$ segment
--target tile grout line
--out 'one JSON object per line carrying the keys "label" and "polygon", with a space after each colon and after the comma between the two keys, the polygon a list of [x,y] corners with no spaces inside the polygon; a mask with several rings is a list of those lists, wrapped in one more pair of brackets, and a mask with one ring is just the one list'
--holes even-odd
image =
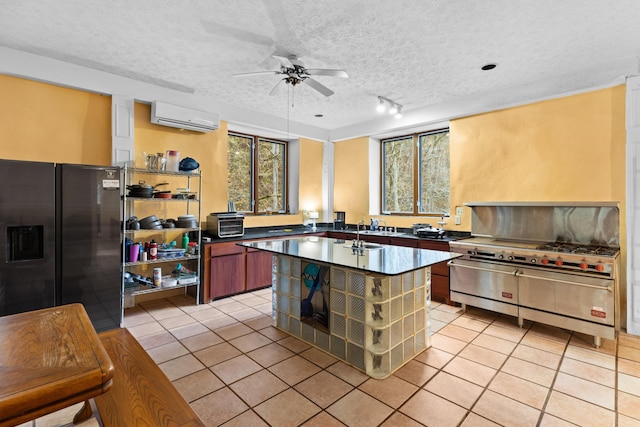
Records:
{"label": "tile grout line", "polygon": [[[351,387],[350,391],[340,397],[333,402],[325,408],[317,406],[322,410],[319,412],[327,412],[327,416],[328,415],[334,418],[331,414],[326,411],[326,409],[333,405],[345,396],[357,389],[361,392],[383,404],[386,406],[391,408],[392,410],[391,414],[385,418],[385,422],[387,420],[395,414],[399,412],[404,416],[406,416],[412,419],[410,416],[400,411],[400,408],[406,404],[409,401],[418,393],[422,390],[426,391],[424,387],[426,387],[436,376],[442,372],[444,372],[444,368],[450,364],[455,358],[459,357],[463,359],[471,361],[475,363],[480,363],[460,355],[471,343],[479,336],[486,332],[487,328],[491,326],[502,327],[500,324],[496,324],[496,320],[497,321],[504,316],[497,316],[481,330],[479,331],[472,329],[466,328],[465,326],[455,325],[454,326],[474,332],[478,334],[470,341],[466,342],[464,346],[456,353],[444,364],[438,368],[436,368],[437,371],[422,385],[418,386],[417,390],[405,399],[397,408],[389,406],[389,405],[363,390],[360,390],[360,386],[366,382],[366,380],[361,383],[357,386],[353,386],[352,384],[348,383]],[[532,326],[536,323],[531,322],[525,332],[516,343],[516,346],[507,354],[505,359],[498,368],[493,368],[480,362],[481,365],[490,367],[496,371],[491,378],[483,388],[482,392],[470,407],[470,409],[463,408],[467,411],[465,415],[460,421],[463,422],[467,419],[472,412],[476,415],[486,419],[477,413],[473,412],[473,409],[481,398],[486,392],[489,388],[491,384],[496,377],[498,373],[502,372],[502,369],[508,360],[512,357],[520,360],[524,360],[517,357],[513,355],[513,354],[520,344],[527,347],[537,348],[529,345],[523,342],[524,337],[530,332],[532,331]],[[562,364],[565,359],[569,359],[576,360],[580,362],[592,365],[594,364],[592,363],[578,359],[574,359],[566,354],[569,347],[573,338],[576,337],[574,333],[571,333],[568,338],[564,345],[562,356],[559,361],[555,370],[552,382],[548,389],[544,404],[540,410],[540,414],[538,420],[538,424],[542,421],[552,393],[554,389],[553,388],[557,380]],[[320,371],[300,381],[294,385],[290,385],[287,383],[287,388],[281,392],[275,395],[270,397],[266,401],[278,395],[287,390],[292,389],[297,392],[294,386],[303,382],[312,377],[318,373],[323,371],[343,381],[341,378],[336,376],[332,373],[326,370],[329,366],[333,366],[337,361],[325,367],[320,366],[311,361],[300,354],[309,349],[294,352],[294,356],[293,356],[288,357],[278,362],[279,363],[283,361],[291,358],[297,355],[301,357],[305,360],[319,367]],[[616,423],[618,419],[618,365],[619,361],[618,360],[619,344],[618,340],[615,340],[615,349],[613,355],[615,359],[614,372],[615,377],[614,386],[613,390],[615,394],[615,402],[614,407],[615,417]],[[251,319],[240,320],[235,318],[232,314],[226,313],[221,310],[217,307],[211,306],[211,307],[219,310],[224,313],[224,315],[232,318],[235,322],[243,325],[251,329],[251,333],[255,332],[262,333],[259,331],[266,328],[257,329],[245,323],[246,321],[250,321]],[[163,331],[167,332],[178,341],[181,345],[185,347],[189,354],[193,355],[193,352],[187,348],[182,344],[182,340],[175,336],[167,329],[161,324],[160,325],[163,329]],[[456,320],[464,316],[466,314],[464,313],[457,315],[453,320],[449,321],[446,325],[438,329],[438,331],[433,333],[432,336],[438,334],[440,330],[447,326],[452,324]],[[183,311],[180,306],[177,305],[172,301],[167,300],[175,307],[181,310],[183,314],[187,314],[190,318],[192,313],[198,311]],[[234,392],[234,393],[242,402],[246,404],[251,411],[255,414],[259,416],[255,411],[253,406],[250,405]],[[141,306],[144,311],[152,318],[154,323],[159,323],[159,320],[154,317],[147,310],[144,306]],[[246,352],[234,346],[226,339],[219,337],[223,339],[223,342],[227,343],[237,349],[241,354],[246,355]],[[245,306],[246,308],[255,310],[255,308],[251,306],[245,305],[242,301],[234,300],[233,304],[234,303],[239,303]],[[277,341],[265,335],[261,334],[267,338],[273,343],[279,344],[277,343],[283,339]],[[233,392],[233,389],[229,388],[231,384],[227,384],[222,381],[222,382],[226,388]],[[572,397],[590,404],[594,404],[574,396],[570,396]],[[259,364],[261,366],[261,370],[266,370],[271,373],[268,367],[265,367]],[[261,314],[258,318],[262,316],[271,317],[268,314],[260,312]],[[202,322],[196,319],[192,318],[197,324],[202,324]],[[445,334],[441,334],[451,339],[458,339]],[[304,422],[307,422],[319,413],[316,413]],[[329,353],[325,352],[322,349],[318,349],[327,355],[334,356]],[[591,381],[588,379],[580,377],[575,377],[586,381]],[[459,406],[458,404],[447,399],[443,398],[447,401]],[[207,329],[215,334],[215,330],[210,329],[205,326]],[[233,417],[232,419],[245,413],[246,411]],[[248,334],[243,334],[238,336],[233,338],[234,339]],[[207,395],[203,395],[194,400],[195,401]],[[472,320],[476,320],[472,316],[467,316]],[[516,401],[530,407],[528,404],[518,401]],[[210,368],[205,365],[205,369],[211,370]],[[313,403],[310,399],[303,395],[305,398]],[[407,381],[399,377],[398,377],[401,381]],[[313,345],[309,345],[310,348],[315,348]],[[265,299],[265,303],[271,302]],[[265,346],[261,346],[253,350],[264,347]],[[527,381],[529,381],[521,377],[520,379]],[[443,310],[443,312],[448,313],[448,311]],[[542,349],[537,350],[543,351],[547,351]],[[538,366],[547,367],[544,365],[540,365]],[[481,320],[478,320],[484,323],[487,323]],[[416,361],[419,363],[424,363],[420,361]],[[572,376],[576,376],[571,374],[566,374]],[[246,378],[250,376],[249,375],[242,378]],[[224,328],[226,326],[222,326],[223,327],[217,329]],[[504,397],[510,398],[508,395]],[[441,351],[447,352],[446,351],[439,349]],[[495,338],[501,338],[496,336],[495,336]],[[600,384],[595,382],[594,382],[594,384]],[[537,410],[538,408],[532,407]],[[152,333],[148,335],[154,335]],[[492,336],[494,335],[488,334],[486,334]],[[428,349],[424,350],[428,352]],[[451,374],[456,377],[458,376]],[[277,378],[281,379],[276,375]],[[538,384],[534,382],[533,384]],[[258,403],[262,404],[263,402]],[[434,310],[438,308],[436,307]],[[185,337],[184,339],[189,337]],[[288,347],[282,346],[286,348]],[[236,381],[240,381],[241,379]],[[228,422],[228,420],[224,422]],[[230,326],[232,325],[225,325]],[[288,350],[292,351],[291,349]]]}

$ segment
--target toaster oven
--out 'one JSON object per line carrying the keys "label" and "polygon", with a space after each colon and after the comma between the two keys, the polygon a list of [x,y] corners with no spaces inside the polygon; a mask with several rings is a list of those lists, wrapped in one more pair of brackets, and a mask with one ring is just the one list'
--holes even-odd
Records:
{"label": "toaster oven", "polygon": [[244,228],[243,223],[245,215],[244,213],[232,212],[224,212],[220,213],[210,213],[207,219],[207,231],[218,238],[240,237],[244,235]]}

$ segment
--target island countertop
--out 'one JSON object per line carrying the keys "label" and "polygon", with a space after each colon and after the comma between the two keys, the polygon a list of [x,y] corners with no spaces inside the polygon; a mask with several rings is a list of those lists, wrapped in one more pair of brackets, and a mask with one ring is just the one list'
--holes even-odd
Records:
{"label": "island countertop", "polygon": [[301,238],[237,242],[242,246],[313,261],[357,269],[367,272],[388,275],[396,275],[426,267],[456,258],[462,255],[457,253],[388,245],[375,245],[365,242],[366,248],[352,248],[352,241],[314,236],[299,237]]}

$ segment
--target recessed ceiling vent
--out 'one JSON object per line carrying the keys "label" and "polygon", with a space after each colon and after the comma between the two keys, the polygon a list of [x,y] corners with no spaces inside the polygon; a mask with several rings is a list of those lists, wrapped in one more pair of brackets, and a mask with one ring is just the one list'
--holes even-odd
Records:
{"label": "recessed ceiling vent", "polygon": [[151,111],[151,122],[155,124],[172,127],[202,132],[209,132],[217,130],[219,126],[219,115],[214,113],[193,109],[186,107],[180,106],[158,101],[153,101]]}

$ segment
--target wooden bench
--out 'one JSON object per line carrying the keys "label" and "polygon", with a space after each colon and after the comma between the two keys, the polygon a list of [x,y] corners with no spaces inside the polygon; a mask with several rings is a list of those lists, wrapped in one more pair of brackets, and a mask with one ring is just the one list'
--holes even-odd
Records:
{"label": "wooden bench", "polygon": [[113,363],[115,370],[110,391],[94,398],[104,427],[141,426],[204,426],[204,424],[162,371],[128,330],[121,328],[100,333],[99,336],[106,351]]}

